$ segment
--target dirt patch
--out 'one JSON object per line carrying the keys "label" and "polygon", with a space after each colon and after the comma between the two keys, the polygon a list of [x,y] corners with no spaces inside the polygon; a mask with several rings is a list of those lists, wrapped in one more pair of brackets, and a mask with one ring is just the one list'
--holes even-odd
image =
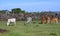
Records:
{"label": "dirt patch", "polygon": [[8,30],[4,29],[0,29],[0,33],[8,32]]}

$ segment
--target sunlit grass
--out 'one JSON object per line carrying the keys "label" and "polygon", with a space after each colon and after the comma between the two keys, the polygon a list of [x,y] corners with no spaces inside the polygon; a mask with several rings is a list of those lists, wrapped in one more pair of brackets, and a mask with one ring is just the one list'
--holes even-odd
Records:
{"label": "sunlit grass", "polygon": [[[56,24],[38,24],[40,23],[36,21],[36,23],[32,23],[25,25],[24,26],[24,21],[17,21],[17,23],[15,27],[13,23],[11,23],[11,26],[6,26],[6,21],[0,21],[0,29],[4,29],[8,30],[8,32],[2,33],[0,33],[0,36],[60,36],[60,23]],[[12,27],[12,25],[13,25],[13,26]]]}

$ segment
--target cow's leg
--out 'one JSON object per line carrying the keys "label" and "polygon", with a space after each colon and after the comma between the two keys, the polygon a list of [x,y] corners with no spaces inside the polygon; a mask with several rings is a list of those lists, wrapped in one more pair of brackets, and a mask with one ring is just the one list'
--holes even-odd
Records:
{"label": "cow's leg", "polygon": [[27,19],[26,24],[29,23],[29,19],[28,21]]}
{"label": "cow's leg", "polygon": [[42,24],[44,24],[44,20],[42,20]]}
{"label": "cow's leg", "polygon": [[53,21],[50,20],[50,24],[52,24]]}
{"label": "cow's leg", "polygon": [[31,19],[30,21],[29,19],[27,23],[31,23]]}
{"label": "cow's leg", "polygon": [[59,21],[56,21],[56,25],[58,22]]}
{"label": "cow's leg", "polygon": [[32,23],[32,21],[31,19],[29,23]]}
{"label": "cow's leg", "polygon": [[31,21],[28,20],[24,23],[27,24]]}
{"label": "cow's leg", "polygon": [[10,22],[7,22],[7,26],[9,26]]}
{"label": "cow's leg", "polygon": [[14,22],[14,23],[16,27],[16,22]]}
{"label": "cow's leg", "polygon": [[49,19],[47,23],[48,23],[49,25],[50,21]]}

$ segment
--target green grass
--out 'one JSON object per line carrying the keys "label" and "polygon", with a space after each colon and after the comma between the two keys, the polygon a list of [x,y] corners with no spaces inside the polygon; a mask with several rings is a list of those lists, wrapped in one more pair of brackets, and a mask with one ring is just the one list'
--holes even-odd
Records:
{"label": "green grass", "polygon": [[39,22],[37,20],[36,23],[32,23],[25,25],[24,26],[24,21],[17,21],[17,23],[15,27],[13,23],[10,24],[14,26],[6,26],[6,21],[0,21],[0,29],[4,29],[8,30],[8,32],[2,33],[0,33],[0,36],[60,36],[60,24],[59,23],[57,24],[39,24]]}

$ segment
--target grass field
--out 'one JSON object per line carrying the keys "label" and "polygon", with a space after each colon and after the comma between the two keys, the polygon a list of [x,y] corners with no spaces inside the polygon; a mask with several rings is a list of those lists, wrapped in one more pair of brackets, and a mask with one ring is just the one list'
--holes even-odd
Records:
{"label": "grass field", "polygon": [[[24,21],[17,21],[17,23],[15,27],[13,23],[11,23],[11,26],[6,26],[6,21],[0,21],[0,29],[4,29],[8,30],[8,32],[0,33],[0,36],[60,36],[60,24],[59,23],[57,24],[39,24],[37,20],[36,23],[32,23],[25,25],[24,26]],[[12,25],[13,25],[13,26],[12,27]]]}

